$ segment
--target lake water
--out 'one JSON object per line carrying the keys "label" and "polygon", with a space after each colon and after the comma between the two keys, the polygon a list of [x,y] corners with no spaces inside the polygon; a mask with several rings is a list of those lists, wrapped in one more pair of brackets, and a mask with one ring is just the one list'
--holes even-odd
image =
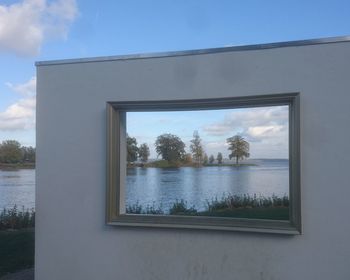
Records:
{"label": "lake water", "polygon": [[[258,166],[232,167],[227,166],[217,167],[216,166],[195,168],[189,167],[157,169],[159,168],[129,168],[127,171],[127,180],[126,201],[127,205],[133,205],[138,203],[144,206],[155,204],[155,206],[161,205],[164,210],[169,209],[176,200],[184,199],[189,206],[194,206],[199,210],[204,210],[205,200],[210,200],[216,197],[220,199],[225,194],[254,194],[268,196],[274,194],[279,196],[288,195],[289,189],[289,169],[287,160],[259,160]],[[23,170],[9,171],[0,170],[0,209],[7,207],[12,207],[16,204],[18,207],[35,208],[35,170],[31,169],[21,169]]]}
{"label": "lake water", "polygon": [[35,207],[35,169],[22,169],[20,170],[16,170],[10,171],[0,170],[0,210],[6,207],[12,207],[16,204],[20,209],[23,205],[26,208],[30,209]]}
{"label": "lake water", "polygon": [[198,210],[204,210],[206,201],[221,197],[226,194],[244,194],[269,196],[274,195],[281,196],[289,194],[289,169],[288,160],[257,160],[257,166],[243,166],[239,167],[223,166],[216,166],[193,168],[195,167],[167,168],[128,168],[126,182],[126,205],[132,205],[139,204],[143,206],[151,205],[159,206],[166,211],[171,207],[176,200],[183,200],[187,202],[188,207],[193,206]]}

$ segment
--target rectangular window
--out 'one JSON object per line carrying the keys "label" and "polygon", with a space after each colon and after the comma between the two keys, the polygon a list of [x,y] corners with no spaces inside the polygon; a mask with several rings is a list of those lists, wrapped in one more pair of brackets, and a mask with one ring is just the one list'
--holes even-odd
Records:
{"label": "rectangular window", "polygon": [[299,122],[299,94],[288,94],[212,99],[128,102],[107,102],[108,122],[108,162],[107,223],[114,225],[231,230],[296,234],[301,233],[300,193]]}

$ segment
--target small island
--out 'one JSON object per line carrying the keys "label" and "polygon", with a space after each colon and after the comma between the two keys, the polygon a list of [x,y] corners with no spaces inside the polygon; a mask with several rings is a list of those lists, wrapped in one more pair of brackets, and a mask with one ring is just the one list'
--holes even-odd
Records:
{"label": "small island", "polygon": [[204,149],[198,132],[194,131],[190,147],[190,152],[186,153],[185,148],[185,144],[178,136],[168,133],[158,136],[155,142],[155,147],[157,154],[162,159],[158,160],[149,161],[150,150],[147,144],[143,143],[138,148],[136,138],[127,135],[127,167],[130,168],[134,167],[155,168],[167,168],[192,167],[230,166],[234,167],[247,166],[254,166],[257,164],[249,163],[243,163],[239,161],[249,157],[249,144],[242,136],[238,135],[233,136],[227,139],[228,149],[231,153],[229,155],[229,159],[235,159],[234,163],[224,161],[222,153],[218,152],[216,157],[213,155],[208,156]]}

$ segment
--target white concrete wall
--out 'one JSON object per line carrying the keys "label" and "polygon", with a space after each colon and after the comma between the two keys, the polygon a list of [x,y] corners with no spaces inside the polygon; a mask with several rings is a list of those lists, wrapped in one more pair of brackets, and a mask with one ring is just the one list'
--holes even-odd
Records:
{"label": "white concrete wall", "polygon": [[[350,170],[350,62],[350,41],[342,43],[201,55],[56,65],[38,67],[37,126],[37,179],[36,204],[37,214],[36,237],[36,280],[73,279],[77,280],[146,279],[275,279],[291,280],[298,279],[349,279],[350,271]],[[301,92],[301,166],[303,235],[299,236],[184,230],[110,227],[105,225],[106,151],[106,101],[176,99],[225,97],[280,93]]]}

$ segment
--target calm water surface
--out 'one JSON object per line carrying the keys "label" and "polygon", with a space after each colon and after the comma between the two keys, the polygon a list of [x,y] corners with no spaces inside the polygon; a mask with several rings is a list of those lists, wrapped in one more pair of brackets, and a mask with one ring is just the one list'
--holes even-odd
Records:
{"label": "calm water surface", "polygon": [[[223,166],[221,167],[208,167],[194,168],[190,167],[174,168],[129,168],[127,171],[127,178],[126,201],[127,205],[133,205],[138,203],[144,206],[155,204],[155,206],[161,205],[164,210],[169,209],[176,200],[184,199],[189,206],[194,206],[199,210],[204,210],[206,200],[210,200],[216,197],[220,199],[225,194],[260,194],[265,196],[269,196],[273,194],[281,196],[288,195],[289,185],[289,172],[288,161],[284,160],[263,160],[258,163],[258,166],[234,167]],[[16,204],[18,207],[35,208],[35,169],[22,169],[24,170],[8,171],[0,170],[0,209],[7,207],[12,207]]]}
{"label": "calm water surface", "polygon": [[205,210],[205,202],[216,198],[220,199],[224,194],[254,194],[266,196],[270,196],[274,194],[279,196],[288,195],[289,189],[289,169],[287,160],[260,160],[257,166],[245,166],[241,167],[221,166],[204,167],[196,168],[191,167],[171,168],[129,168],[127,171],[126,186],[127,184],[126,197],[126,201],[127,205],[133,205],[137,203],[143,206],[151,205],[154,203],[157,208],[160,205],[166,211],[171,207],[176,200],[184,199],[188,206],[193,206],[199,210]]}
{"label": "calm water surface", "polygon": [[23,206],[30,209],[35,207],[35,169],[21,169],[23,170],[8,171],[0,170],[0,209],[3,209],[5,207],[12,207],[16,204],[20,208]]}

